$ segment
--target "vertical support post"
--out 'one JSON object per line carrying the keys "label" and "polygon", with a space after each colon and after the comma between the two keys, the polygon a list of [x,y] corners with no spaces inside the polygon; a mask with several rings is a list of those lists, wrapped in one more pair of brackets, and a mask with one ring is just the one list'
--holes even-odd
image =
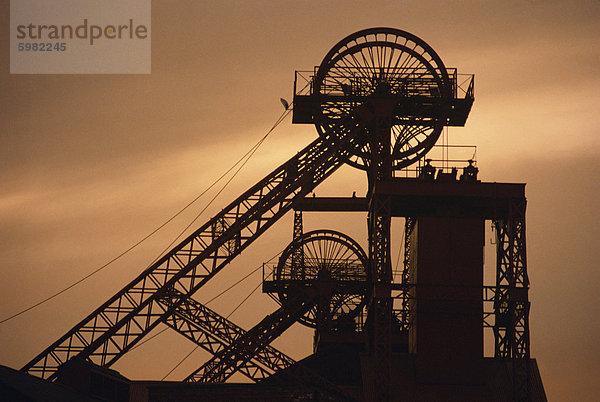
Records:
{"label": "vertical support post", "polygon": [[412,233],[415,227],[416,221],[415,217],[406,217],[404,235],[404,255],[403,268],[401,278],[401,283],[403,286],[401,296],[402,294],[402,324],[403,330],[408,330],[414,318],[410,314],[410,300],[414,295],[411,296],[411,290],[414,291],[410,286],[411,280],[410,276],[411,266],[415,263],[411,259],[411,251],[414,246],[412,239]]}
{"label": "vertical support post", "polygon": [[294,210],[293,234],[293,240],[294,240],[302,236],[303,232],[303,218],[302,211],[300,210]]}
{"label": "vertical support post", "polygon": [[[303,269],[297,270],[296,267],[304,267],[304,255],[303,251],[302,246],[298,244],[298,246],[293,249],[291,262],[292,264],[292,272],[300,272],[302,277],[300,278],[294,278],[303,280],[305,275],[305,270]],[[303,234],[303,229],[302,210],[294,210],[293,235],[293,242],[300,238]]]}
{"label": "vertical support post", "polygon": [[495,346],[495,357],[511,359],[512,363],[514,400],[519,401],[529,400],[530,390],[529,378],[530,350],[529,325],[529,305],[528,295],[529,281],[527,273],[525,220],[526,199],[509,199],[506,219],[493,221],[496,232],[497,242],[496,297],[494,302],[495,320],[494,328]]}
{"label": "vertical support post", "polygon": [[375,118],[370,130],[371,164],[369,171],[369,209],[368,214],[369,236],[369,256],[370,266],[371,296],[369,307],[370,325],[368,333],[369,339],[369,353],[376,363],[375,381],[376,399],[385,401],[391,399],[390,387],[391,383],[391,342],[392,308],[391,288],[392,274],[390,251],[391,202],[390,196],[378,193],[378,183],[392,177],[390,149],[391,135],[391,116],[395,103],[387,99],[373,99]]}

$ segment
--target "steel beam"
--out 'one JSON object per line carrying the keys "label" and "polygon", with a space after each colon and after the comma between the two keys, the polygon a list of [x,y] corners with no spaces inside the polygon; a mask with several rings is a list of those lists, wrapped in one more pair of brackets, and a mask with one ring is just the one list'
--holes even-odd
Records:
{"label": "steel beam", "polygon": [[316,292],[314,298],[298,297],[282,306],[273,313],[267,316],[257,325],[239,337],[226,348],[218,352],[202,366],[187,377],[184,381],[191,382],[224,382],[244,364],[252,360],[274,340],[314,306],[316,299]]}
{"label": "steel beam", "polygon": [[[174,312],[164,323],[213,355],[217,354],[228,347],[246,334],[245,330],[220,315],[192,298],[174,290],[160,297],[159,302],[167,307],[176,306]],[[240,364],[237,370],[248,378],[254,381],[259,381],[279,371],[287,368],[296,363],[293,359],[269,345],[266,345],[249,360]],[[180,299],[184,302],[179,303]]]}
{"label": "steel beam", "polygon": [[392,272],[390,252],[391,200],[389,195],[381,193],[379,186],[382,181],[392,178],[392,164],[390,152],[391,146],[391,138],[392,112],[396,104],[396,100],[383,98],[372,100],[374,114],[373,125],[369,127],[370,137],[371,164],[368,171],[369,185],[368,197],[369,201],[368,221],[369,243],[369,260],[370,268],[369,275],[370,299],[368,307],[368,350],[377,367],[377,373],[375,379],[376,400],[381,401],[391,400],[391,349],[392,305],[391,292]]}
{"label": "steel beam", "polygon": [[[393,217],[442,216],[450,215],[468,217],[474,217],[493,220],[504,219],[508,217],[511,199],[525,199],[525,184],[515,183],[477,182],[460,181],[448,182],[428,181],[420,179],[406,178],[393,178],[378,182],[378,194],[390,196],[391,202],[391,213]],[[306,197],[298,202],[294,208],[307,212],[368,212],[369,207],[368,199],[363,197]]]}

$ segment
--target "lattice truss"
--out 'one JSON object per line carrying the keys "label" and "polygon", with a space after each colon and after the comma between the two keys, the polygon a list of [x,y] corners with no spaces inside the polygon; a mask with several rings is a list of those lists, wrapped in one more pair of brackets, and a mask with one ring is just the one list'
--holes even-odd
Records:
{"label": "lattice truss", "polygon": [[[245,331],[192,298],[213,277],[263,233],[344,163],[367,171],[369,182],[369,245],[368,270],[369,352],[379,366],[376,388],[381,399],[389,399],[392,324],[407,330],[412,318],[408,314],[411,294],[408,286],[397,288],[400,310],[393,310],[390,246],[391,200],[377,193],[377,183],[392,177],[392,172],[406,167],[423,157],[433,146],[446,125],[463,125],[473,101],[473,80],[467,80],[466,90],[458,84],[456,69],[447,69],[433,49],[419,38],[406,32],[389,28],[374,28],[353,33],[334,46],[310,79],[311,94],[294,96],[294,122],[315,124],[319,137],[244,193],[175,247],[21,369],[45,379],[55,380],[63,364],[76,356],[108,368],[162,322],[214,356],[187,377],[186,381],[223,382],[236,371],[255,381],[260,381],[277,372],[286,372],[305,383],[316,384],[344,397],[336,387],[268,344],[291,325],[307,316],[320,303],[318,289],[307,288],[296,297],[292,293],[280,307],[250,330]],[[517,200],[510,206],[507,218],[495,221],[498,245],[498,263],[496,286],[485,289],[487,300],[493,302],[493,311],[486,313],[485,322],[494,329],[496,357],[515,359],[515,395],[525,395],[529,346],[527,279],[525,253],[525,201]],[[415,219],[408,217],[405,231],[405,260],[401,284],[408,284],[410,237]],[[302,249],[291,250],[290,261],[291,271],[305,263]],[[302,237],[302,216],[296,213],[294,221],[294,240]]]}
{"label": "lattice truss", "polygon": [[509,200],[507,219],[494,221],[497,245],[497,255],[496,284],[493,297],[494,303],[495,322],[493,327],[495,340],[495,357],[512,359],[513,365],[513,374],[514,396],[515,400],[528,400],[530,386],[529,381],[530,347],[529,324],[529,312],[530,304],[528,298],[529,279],[527,273],[525,217],[526,204],[525,199]]}
{"label": "lattice truss", "polygon": [[[165,323],[211,352],[222,350],[227,343],[240,337],[241,330],[193,300],[191,296],[219,272],[222,268],[294,206],[295,201],[301,199],[345,162],[354,148],[364,141],[360,124],[349,117],[320,137],[251,188],[151,266],[125,287],[25,366],[22,370],[46,379],[54,380],[61,365],[76,356],[102,366],[110,366],[160,323]],[[268,373],[291,364],[291,359],[268,349],[265,356],[250,359],[245,363],[242,372],[253,379],[263,378]]]}

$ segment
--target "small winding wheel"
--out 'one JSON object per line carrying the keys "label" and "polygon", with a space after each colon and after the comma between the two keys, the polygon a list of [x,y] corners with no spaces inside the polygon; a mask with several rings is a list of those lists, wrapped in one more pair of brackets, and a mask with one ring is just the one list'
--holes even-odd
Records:
{"label": "small winding wheel", "polygon": [[291,295],[297,296],[299,292],[304,292],[311,286],[318,288],[321,295],[320,302],[301,318],[300,322],[310,327],[318,327],[322,321],[332,328],[351,322],[357,315],[361,313],[365,304],[365,293],[367,277],[367,258],[361,247],[351,238],[341,233],[330,230],[318,230],[305,233],[288,245],[280,257],[278,265],[274,273],[274,282],[278,285],[277,298],[283,305]]}

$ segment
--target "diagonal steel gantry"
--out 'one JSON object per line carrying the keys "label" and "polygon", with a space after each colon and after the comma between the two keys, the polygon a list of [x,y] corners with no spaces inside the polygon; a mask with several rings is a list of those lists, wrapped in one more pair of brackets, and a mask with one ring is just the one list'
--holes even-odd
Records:
{"label": "diagonal steel gantry", "polygon": [[[224,382],[237,371],[244,372],[249,364],[253,367],[253,361],[265,362],[265,355],[272,355],[270,343],[296,322],[318,302],[320,295],[319,283],[297,294],[283,304],[274,312],[267,316],[251,329],[235,339],[229,346],[215,353],[213,357],[187,377],[184,381],[191,382],[216,383]],[[279,370],[290,368],[285,372],[286,376],[301,384],[317,387],[333,396],[338,400],[356,400],[349,393],[301,363],[295,363],[287,367],[279,366]]]}
{"label": "diagonal steel gantry", "polygon": [[274,312],[268,315],[250,330],[237,339],[228,347],[215,354],[212,358],[184,380],[190,382],[224,382],[244,364],[250,361],[260,354],[268,345],[314,306],[318,295],[313,291],[314,297],[306,297],[302,294],[280,307]]}
{"label": "diagonal steel gantry", "polygon": [[[172,314],[166,319],[165,324],[174,329],[214,356],[244,336],[248,332],[192,298],[174,290],[162,296],[158,301],[168,307],[177,306]],[[296,363],[292,358],[272,347],[267,344],[254,354],[251,359],[241,363],[236,370],[250,379],[255,381],[259,381]]]}
{"label": "diagonal steel gantry", "polygon": [[353,151],[364,145],[362,125],[356,118],[347,118],[318,138],[293,157],[256,184],[149,267],[121,290],[22,368],[21,370],[45,379],[55,379],[60,366],[75,356],[88,360],[101,366],[110,366],[160,323],[168,319],[183,299],[168,307],[159,302],[162,293],[169,289],[175,289],[188,298],[192,295],[287,212],[292,209],[295,202],[301,199],[344,163]]}

